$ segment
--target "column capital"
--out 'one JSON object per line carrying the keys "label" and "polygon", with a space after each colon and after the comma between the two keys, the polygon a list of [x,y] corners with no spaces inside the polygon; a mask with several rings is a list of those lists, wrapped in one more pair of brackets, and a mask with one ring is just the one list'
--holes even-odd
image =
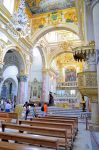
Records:
{"label": "column capital", "polygon": [[99,0],[91,0],[92,2],[92,9],[98,2],[99,4]]}
{"label": "column capital", "polygon": [[22,76],[18,76],[17,78],[19,82],[23,82],[21,81],[26,82],[27,80],[27,75],[20,75]]}

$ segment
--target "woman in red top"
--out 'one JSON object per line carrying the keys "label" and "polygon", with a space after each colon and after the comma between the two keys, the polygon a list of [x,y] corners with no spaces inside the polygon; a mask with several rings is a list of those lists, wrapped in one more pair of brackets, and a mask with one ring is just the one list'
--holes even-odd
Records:
{"label": "woman in red top", "polygon": [[47,103],[44,103],[43,106],[44,108],[43,112],[43,116],[44,118],[47,114],[47,110],[48,108]]}

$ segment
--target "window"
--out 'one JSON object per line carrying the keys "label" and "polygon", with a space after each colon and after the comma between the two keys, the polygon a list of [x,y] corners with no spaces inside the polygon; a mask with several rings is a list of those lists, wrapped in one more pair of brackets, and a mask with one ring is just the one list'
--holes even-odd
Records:
{"label": "window", "polygon": [[3,3],[4,5],[8,10],[11,14],[13,14],[14,6],[14,0],[3,0]]}

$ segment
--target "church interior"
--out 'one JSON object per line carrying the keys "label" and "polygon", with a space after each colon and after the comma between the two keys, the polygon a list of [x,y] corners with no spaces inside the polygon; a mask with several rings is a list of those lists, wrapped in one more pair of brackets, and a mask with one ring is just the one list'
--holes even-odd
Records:
{"label": "church interior", "polygon": [[[0,150],[56,150],[99,150],[99,81],[99,7],[99,0],[0,0]],[[44,110],[40,110],[42,106],[44,106]],[[14,141],[16,142],[5,142],[10,140]],[[7,107],[11,107],[9,112]],[[19,132],[15,135],[17,129]],[[5,132],[5,128],[7,128],[7,132]],[[15,133],[12,133],[14,129]]]}

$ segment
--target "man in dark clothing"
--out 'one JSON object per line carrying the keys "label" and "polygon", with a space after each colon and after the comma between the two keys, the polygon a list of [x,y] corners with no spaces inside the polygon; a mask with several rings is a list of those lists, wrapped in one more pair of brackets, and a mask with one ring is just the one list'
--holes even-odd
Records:
{"label": "man in dark clothing", "polygon": [[30,111],[29,108],[29,103],[28,102],[24,102],[26,103],[22,106],[26,108],[25,119],[26,121],[27,119],[27,117]]}
{"label": "man in dark clothing", "polygon": [[49,106],[52,106],[54,103],[54,99],[51,91],[49,94]]}

